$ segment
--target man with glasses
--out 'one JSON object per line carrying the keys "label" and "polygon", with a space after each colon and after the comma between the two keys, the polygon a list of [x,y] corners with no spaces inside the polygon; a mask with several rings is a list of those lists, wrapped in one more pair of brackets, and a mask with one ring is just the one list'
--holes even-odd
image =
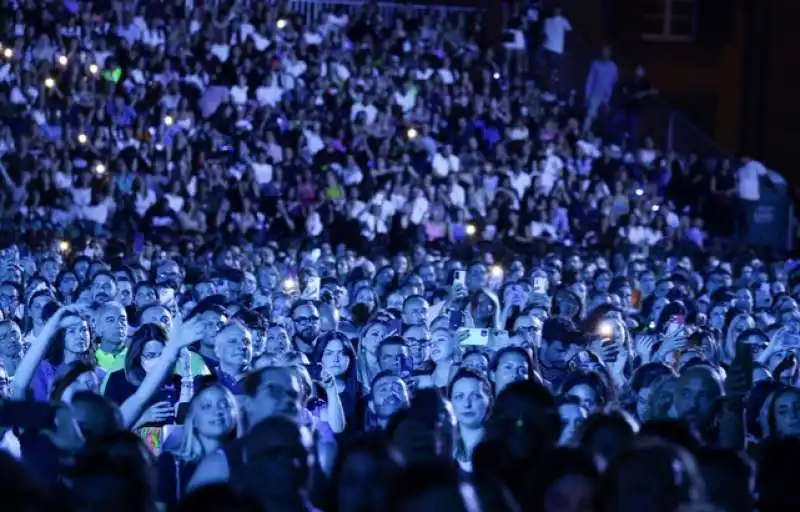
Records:
{"label": "man with glasses", "polygon": [[414,325],[406,327],[402,334],[408,344],[415,374],[427,374],[431,373],[433,369],[433,365],[430,359],[430,352],[431,334],[427,327],[423,325]]}
{"label": "man with glasses", "polygon": [[17,313],[19,308],[21,295],[20,287],[14,282],[7,281],[0,284],[0,311],[5,319],[15,319],[18,317]]}
{"label": "man with glasses", "polygon": [[0,323],[0,363],[5,369],[8,375],[14,375],[23,355],[23,347],[21,330],[15,322],[10,320],[2,320]]}
{"label": "man with glasses", "polygon": [[310,356],[313,350],[321,331],[320,324],[320,314],[318,309],[312,301],[300,301],[294,305],[291,311],[291,317],[295,327],[295,333],[294,342],[295,348],[305,355]]}
{"label": "man with glasses", "polygon": [[285,367],[266,367],[249,373],[243,380],[242,385],[245,394],[241,396],[241,403],[246,415],[248,429],[250,432],[225,449],[217,451],[203,459],[194,474],[188,486],[190,491],[209,484],[229,482],[238,468],[236,462],[242,462],[242,450],[253,437],[249,436],[260,423],[274,417],[282,417],[298,421],[301,408],[302,387],[296,373]]}

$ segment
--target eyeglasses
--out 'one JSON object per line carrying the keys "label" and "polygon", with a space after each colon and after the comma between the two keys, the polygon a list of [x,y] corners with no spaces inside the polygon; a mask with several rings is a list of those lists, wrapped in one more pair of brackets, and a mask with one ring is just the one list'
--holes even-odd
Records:
{"label": "eyeglasses", "polygon": [[297,317],[293,319],[293,320],[295,324],[316,323],[320,321],[320,317]]}

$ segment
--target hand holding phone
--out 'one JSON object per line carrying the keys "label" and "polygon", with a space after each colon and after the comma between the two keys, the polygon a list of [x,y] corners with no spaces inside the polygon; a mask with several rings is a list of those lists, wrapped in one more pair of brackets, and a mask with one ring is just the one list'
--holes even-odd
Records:
{"label": "hand holding phone", "polygon": [[459,330],[457,334],[460,346],[476,346],[483,347],[488,346],[490,333],[488,329],[472,328],[465,328]]}

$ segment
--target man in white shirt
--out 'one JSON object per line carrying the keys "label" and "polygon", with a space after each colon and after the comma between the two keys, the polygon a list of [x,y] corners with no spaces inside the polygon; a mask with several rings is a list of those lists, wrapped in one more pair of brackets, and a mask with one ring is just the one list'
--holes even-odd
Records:
{"label": "man in white shirt", "polygon": [[465,189],[459,184],[457,175],[455,173],[449,175],[449,188],[448,197],[453,207],[463,208],[466,204],[466,196]]}
{"label": "man in white shirt", "polygon": [[760,178],[768,174],[767,170],[763,164],[746,156],[742,158],[742,164],[737,172],[737,184],[739,200],[738,223],[739,227],[738,231],[740,237],[744,238],[752,223],[752,217],[757,207],[760,200]]}
{"label": "man in white shirt", "polygon": [[564,43],[566,33],[572,30],[571,24],[561,13],[561,7],[553,7],[553,15],[545,20],[543,25],[544,37],[543,49],[548,53],[549,62],[557,62],[564,53]]}
{"label": "man in white shirt", "polygon": [[434,156],[432,162],[433,173],[438,178],[443,179],[448,177],[452,173],[458,173],[460,170],[460,160],[452,151],[452,146],[448,145],[445,145],[442,150],[437,152]]}
{"label": "man in white shirt", "polygon": [[377,108],[373,105],[370,96],[365,95],[363,102],[357,102],[352,105],[350,115],[350,120],[355,121],[360,113],[364,113],[365,117],[365,122],[368,126],[375,122],[378,112]]}

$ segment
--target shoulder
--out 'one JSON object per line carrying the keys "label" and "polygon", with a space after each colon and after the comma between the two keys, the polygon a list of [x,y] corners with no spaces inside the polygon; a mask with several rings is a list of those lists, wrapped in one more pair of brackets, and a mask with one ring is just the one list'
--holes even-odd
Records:
{"label": "shoulder", "polygon": [[230,475],[230,471],[227,457],[223,450],[218,450],[202,459],[189,484],[189,491],[208,484],[226,482]]}

